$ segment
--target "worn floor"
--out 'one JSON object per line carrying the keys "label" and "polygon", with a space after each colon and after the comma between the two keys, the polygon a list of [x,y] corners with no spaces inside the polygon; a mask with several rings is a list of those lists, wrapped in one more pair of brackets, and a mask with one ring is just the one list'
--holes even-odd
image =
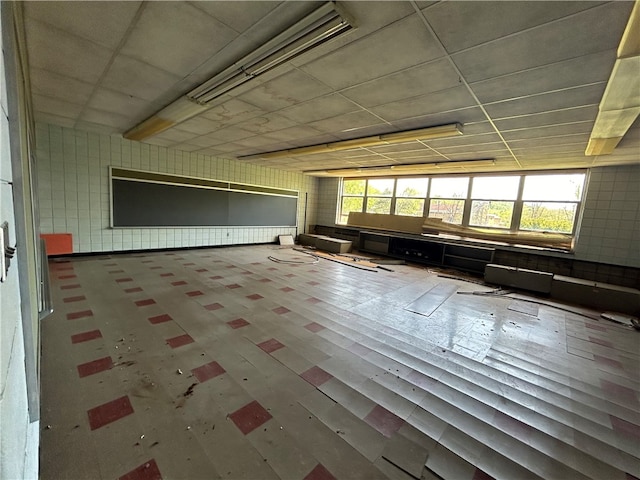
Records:
{"label": "worn floor", "polygon": [[[285,479],[289,480],[442,478],[458,480],[543,478],[629,480],[640,476],[640,333],[605,320],[599,321],[548,306],[493,296],[469,295],[491,288],[438,275],[425,268],[407,265],[369,272],[322,259],[312,265],[313,257],[272,245],[77,258],[50,262],[55,313],[42,322],[42,388],[41,479]],[[267,257],[303,263],[277,263]]]}

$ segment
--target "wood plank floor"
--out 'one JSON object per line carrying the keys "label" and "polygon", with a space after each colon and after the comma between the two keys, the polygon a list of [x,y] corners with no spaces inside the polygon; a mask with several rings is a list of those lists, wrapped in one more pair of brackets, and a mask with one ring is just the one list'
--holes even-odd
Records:
{"label": "wood plank floor", "polygon": [[[42,388],[41,479],[277,479],[290,480],[410,478],[479,479],[631,479],[640,477],[640,333],[605,320],[599,321],[545,305],[534,308],[506,296],[473,295],[492,288],[440,276],[423,266],[391,265],[393,272],[361,270],[273,245],[263,245],[64,259],[50,262],[55,313],[42,322]],[[432,289],[452,291],[428,316],[411,312],[406,307]]]}

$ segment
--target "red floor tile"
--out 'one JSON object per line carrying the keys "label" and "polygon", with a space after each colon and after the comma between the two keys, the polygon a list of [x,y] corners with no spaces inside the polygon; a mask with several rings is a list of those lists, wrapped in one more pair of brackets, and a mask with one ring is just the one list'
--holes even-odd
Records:
{"label": "red floor tile", "polygon": [[195,264],[196,263],[191,262],[183,264],[185,266],[194,266]]}
{"label": "red floor tile", "polygon": [[157,324],[173,320],[171,316],[167,314],[161,314],[163,315],[159,315],[148,318],[148,321],[152,324]]}
{"label": "red floor tile", "polygon": [[62,280],[67,279],[77,278],[78,277],[74,274],[68,274],[64,275],[58,276],[58,279]]}
{"label": "red floor tile", "polygon": [[163,273],[159,275],[161,276],[159,277],[170,277],[175,275],[172,273]]}
{"label": "red floor tile", "polygon": [[171,285],[174,286],[178,286],[187,285],[187,282],[185,281],[174,281],[176,282],[171,282]]}
{"label": "red floor tile", "polygon": [[385,436],[389,437],[404,425],[405,421],[385,408],[377,404],[363,420]]}
{"label": "red floor tile", "polygon": [[280,289],[282,291],[287,293],[293,291],[294,291],[294,289],[289,287],[284,287]]}
{"label": "red floor tile", "polygon": [[78,296],[70,297],[63,298],[63,302],[66,303],[71,303],[81,301],[86,299],[87,298],[83,295]]}
{"label": "red floor tile", "polygon": [[614,431],[632,436],[636,438],[636,441],[640,440],[640,426],[610,414],[609,416]]}
{"label": "red floor tile", "polygon": [[231,328],[236,329],[246,326],[250,324],[249,322],[242,318],[239,318],[228,322],[227,323]]}
{"label": "red floor tile", "polygon": [[225,307],[219,303],[212,303],[214,304],[209,304],[204,306],[205,309],[210,311],[214,311]]}
{"label": "red floor tile", "polygon": [[244,271],[240,273],[243,275],[251,275],[254,273],[249,271],[248,271]]}
{"label": "red floor tile", "polygon": [[71,340],[72,344],[80,343],[98,338],[102,338],[102,334],[101,334],[100,330],[94,330],[90,331],[84,332],[77,334],[71,335]]}
{"label": "red floor tile", "polygon": [[87,411],[91,430],[95,430],[101,427],[134,413],[133,408],[127,395],[116,399],[96,407]]}
{"label": "red floor tile", "polygon": [[596,337],[589,336],[588,338],[591,343],[594,343],[603,346],[611,348],[613,348],[613,344],[610,342],[600,339]]}
{"label": "red floor tile", "polygon": [[241,288],[241,285],[237,284],[232,284],[224,286],[229,289],[232,289]]}
{"label": "red floor tile", "polygon": [[82,311],[69,313],[65,317],[69,320],[73,320],[93,316],[93,314],[92,310],[86,310]]}
{"label": "red floor tile", "polygon": [[493,425],[497,428],[526,443],[532,432],[532,427],[515,418],[514,418],[499,411],[496,411],[493,418]]}
{"label": "red floor tile", "polygon": [[226,268],[228,269],[237,268],[237,266],[233,265],[228,265]]}
{"label": "red floor tile", "polygon": [[281,306],[272,310],[274,313],[279,314],[285,314],[291,311],[288,308]]}
{"label": "red floor tile", "polygon": [[610,358],[594,354],[594,359],[597,363],[618,369],[623,369],[623,366],[619,361],[611,359]]}
{"label": "red floor tile", "polygon": [[306,283],[309,285],[313,285],[311,286],[319,285],[320,283],[321,282],[314,281],[310,281]]}
{"label": "red floor tile", "polygon": [[262,295],[255,293],[257,294],[253,294],[245,297],[251,300],[258,300],[264,298]]}
{"label": "red floor tile", "polygon": [[212,378],[214,378],[226,372],[222,366],[216,361],[213,361],[209,363],[196,368],[191,370],[191,371],[200,383],[204,382]]}
{"label": "red floor tile", "polygon": [[156,463],[153,458],[130,472],[118,478],[118,480],[162,480],[162,476]]}
{"label": "red floor tile", "polygon": [[113,368],[113,362],[111,357],[105,357],[93,361],[78,365],[77,368],[80,378],[95,374]]}
{"label": "red floor tile", "polygon": [[124,273],[124,270],[120,269],[118,270],[116,270],[108,271],[109,274]]}
{"label": "red floor tile", "polygon": [[273,338],[272,338],[268,340],[257,344],[258,347],[267,353],[271,353],[281,348],[284,348],[285,346],[277,340]]}
{"label": "red floor tile", "polygon": [[142,260],[141,263],[152,263],[155,261],[151,260]]}
{"label": "red floor tile", "polygon": [[110,264],[105,264],[102,266],[109,267],[117,266],[117,263],[108,263]]}
{"label": "red floor tile", "polygon": [[322,464],[318,464],[307,476],[305,476],[303,480],[337,480]]}
{"label": "red floor tile", "polygon": [[128,293],[132,293],[144,291],[143,290],[141,287],[132,287],[130,288],[124,289],[124,292]]}
{"label": "red floor tile", "polygon": [[208,271],[206,268],[202,268],[194,270],[199,273],[205,272]]}
{"label": "red floor tile", "polygon": [[130,282],[134,280],[130,277],[127,277],[123,278],[116,279],[114,280],[118,283],[121,283]]}
{"label": "red floor tile", "polygon": [[267,269],[270,271],[272,271],[279,270],[275,267],[271,267]]}
{"label": "red floor tile", "polygon": [[294,274],[287,274],[283,276],[290,278],[297,276]]}
{"label": "red floor tile", "polygon": [[181,346],[189,344],[194,342],[193,338],[188,335],[189,334],[186,334],[175,337],[166,340],[166,343],[172,348],[177,348]]}
{"label": "red floor tile", "polygon": [[593,330],[605,332],[607,331],[606,327],[599,325],[593,324],[586,322],[585,323],[585,327]]}
{"label": "red floor tile", "polygon": [[604,392],[608,394],[611,398],[617,397],[627,403],[638,403],[638,399],[634,390],[630,388],[623,386],[607,380],[601,379],[600,382],[602,388]]}
{"label": "red floor tile", "polygon": [[472,480],[495,480],[495,478],[483,471],[478,468],[477,467],[472,478]]}
{"label": "red floor tile", "polygon": [[82,286],[79,284],[70,284],[68,285],[64,285],[60,286],[60,289],[63,290],[67,290],[79,288]]}
{"label": "red floor tile", "polygon": [[222,276],[218,275],[214,276],[208,277],[213,280],[218,280],[223,278]]}
{"label": "red floor tile", "polygon": [[164,268],[161,266],[153,266],[149,268],[151,269],[149,270],[155,270]]}
{"label": "red floor tile", "polygon": [[321,385],[332,378],[333,376],[319,367],[315,366],[300,374],[300,376],[309,383],[317,387]]}
{"label": "red floor tile", "polygon": [[155,300],[151,299],[145,299],[141,300],[135,301],[135,304],[139,307],[151,305],[156,303]]}
{"label": "red floor tile", "polygon": [[316,333],[324,329],[325,329],[325,327],[315,322],[312,322],[308,324],[303,327],[314,333]]}
{"label": "red floor tile", "polygon": [[239,430],[246,435],[262,425],[272,418],[271,414],[260,405],[257,401],[253,401],[229,415],[229,416]]}
{"label": "red floor tile", "polygon": [[64,271],[73,270],[75,266],[71,265],[66,265],[64,266],[58,266],[54,267],[55,270],[60,271]]}
{"label": "red floor tile", "polygon": [[315,304],[322,302],[323,301],[319,299],[314,297],[309,297],[309,298],[305,300],[310,303]]}
{"label": "red floor tile", "polygon": [[263,279],[258,280],[263,283],[267,283],[272,281],[272,280],[267,278],[263,278]]}
{"label": "red floor tile", "polygon": [[187,296],[192,297],[204,295],[205,294],[201,291],[198,290],[194,291],[190,291],[185,293]]}

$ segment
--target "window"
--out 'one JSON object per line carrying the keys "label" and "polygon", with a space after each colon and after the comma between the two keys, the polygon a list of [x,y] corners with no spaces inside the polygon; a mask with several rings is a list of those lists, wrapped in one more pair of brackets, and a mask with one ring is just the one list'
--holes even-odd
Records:
{"label": "window", "polygon": [[391,213],[391,206],[394,189],[395,179],[368,179],[367,190],[366,213],[388,214]]}
{"label": "window", "polygon": [[396,189],[396,198],[395,215],[418,216],[424,216],[425,199],[427,195],[429,180],[428,178],[402,178],[397,180]]}
{"label": "window", "polygon": [[340,215],[340,223],[346,224],[348,220],[348,216],[350,211],[363,212],[364,197],[366,186],[366,180],[345,180],[343,184]]}
{"label": "window", "polygon": [[470,226],[488,227],[510,229],[512,221],[515,204],[518,194],[520,180],[520,176],[500,176],[496,177],[474,177],[473,180],[471,194],[471,209],[469,223]]}
{"label": "window", "polygon": [[469,182],[469,177],[453,177],[449,178],[433,178],[431,184],[431,198],[429,208],[429,217],[434,218],[441,218],[444,222],[461,225],[463,220],[463,215]]}
{"label": "window", "polygon": [[520,224],[520,229],[524,230],[556,232],[561,233],[570,233],[574,231],[575,220],[582,195],[584,180],[584,175],[580,174],[572,175],[529,175],[524,177],[523,208]]}
{"label": "window", "polygon": [[470,227],[500,230],[550,232],[569,234],[575,232],[576,222],[581,206],[585,176],[585,172],[559,173],[540,173],[521,175],[513,174],[495,175],[446,176],[354,179],[343,179],[340,203],[339,223],[346,224],[351,211],[400,215],[439,218],[444,222]]}

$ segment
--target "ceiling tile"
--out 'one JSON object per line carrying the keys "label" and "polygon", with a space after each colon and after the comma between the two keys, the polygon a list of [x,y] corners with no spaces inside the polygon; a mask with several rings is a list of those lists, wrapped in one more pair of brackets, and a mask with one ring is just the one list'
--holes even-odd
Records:
{"label": "ceiling tile", "polygon": [[366,111],[357,111],[309,123],[310,126],[320,131],[330,133],[346,133],[355,136],[361,136],[359,131],[367,127],[379,127],[381,132],[389,129],[388,125],[384,123],[381,119]]}
{"label": "ceiling tile", "polygon": [[118,55],[114,60],[107,73],[102,81],[102,85],[108,88],[149,101],[155,100],[160,96],[175,83],[180,79],[176,76],[132,58],[122,55]]}
{"label": "ceiling tile", "polygon": [[449,53],[452,53],[515,33],[598,5],[602,2],[555,1],[551,6],[548,2],[534,1],[519,1],[515,2],[501,1],[457,1],[453,2],[442,2],[423,12],[426,18]]}
{"label": "ceiling tile", "polygon": [[241,139],[249,137],[254,136],[254,133],[247,130],[243,128],[236,126],[233,126],[217,130],[206,135],[213,140],[219,139],[228,142],[232,142]]}
{"label": "ceiling tile", "polygon": [[41,95],[55,98],[77,104],[84,104],[89,98],[93,89],[93,85],[70,77],[45,70],[37,68],[32,68],[30,72],[30,80],[33,93]]}
{"label": "ceiling tile", "polygon": [[598,105],[606,86],[605,83],[582,87],[578,87],[550,93],[541,94],[515,100],[511,100],[484,105],[486,110],[493,120],[498,119],[558,110],[582,106]]}
{"label": "ceiling tile", "polygon": [[452,55],[452,58],[468,82],[475,82],[498,76],[602,51],[617,47],[628,18],[632,2],[614,2],[603,7],[596,7],[571,17],[554,22],[529,30]]}
{"label": "ceiling tile", "polygon": [[54,114],[39,111],[35,110],[34,113],[34,118],[36,122],[40,122],[47,123],[64,127],[73,128],[75,127],[75,119],[71,118],[64,117]]}
{"label": "ceiling tile", "polygon": [[531,128],[544,126],[595,120],[598,113],[598,105],[592,105],[590,106],[584,106],[554,111],[514,117],[504,119],[496,120],[495,124],[501,131],[525,128]]}
{"label": "ceiling tile", "polygon": [[39,112],[51,114],[66,118],[77,119],[84,106],[50,97],[34,94],[33,96],[32,94],[34,110]]}
{"label": "ceiling tile", "polygon": [[271,113],[251,118],[242,123],[242,128],[252,132],[255,134],[266,134],[295,126],[298,123],[275,113]]}
{"label": "ceiling tile", "polygon": [[583,133],[590,134],[593,127],[594,121],[590,121],[588,122],[583,122],[560,125],[555,125],[542,127],[530,128],[508,131],[502,131],[503,138],[508,141],[535,138],[543,138],[579,134]]}
{"label": "ceiling tile", "polygon": [[465,86],[457,87],[406,100],[396,102],[371,108],[372,112],[388,121],[395,121],[408,118],[462,109],[466,107],[472,107],[478,105]]}
{"label": "ceiling tile", "polygon": [[303,70],[326,84],[338,89],[345,88],[434,59],[443,56],[440,47],[427,31],[417,15],[412,15],[371,34],[317,60],[304,65]]}
{"label": "ceiling tile", "polygon": [[188,2],[195,7],[207,13],[238,33],[243,32],[266,16],[272,11],[279,6],[281,2],[271,1],[267,2],[261,1],[218,1],[202,1]]}
{"label": "ceiling tile", "polygon": [[578,143],[583,143],[584,147],[586,148],[589,138],[589,134],[579,133],[578,134],[555,136],[550,136],[545,138],[543,143],[537,138],[517,139],[508,141],[509,147],[516,150],[526,148],[536,148],[542,145],[549,146],[549,147],[561,145],[566,145]]}
{"label": "ceiling tile", "polygon": [[55,26],[59,29],[99,44],[110,49],[115,49],[120,43],[142,2],[138,1],[88,1],[84,2],[76,1],[29,1],[24,3],[26,16]]}
{"label": "ceiling tile", "polygon": [[474,124],[480,122],[484,122],[488,119],[480,107],[468,107],[461,109],[447,112],[424,115],[419,115],[406,119],[394,120],[393,123],[395,130],[406,130],[453,123],[461,123],[465,132],[467,128],[467,124]]}
{"label": "ceiling tile", "polygon": [[587,85],[593,83],[607,81],[609,77],[615,61],[616,55],[615,49],[609,50],[535,68],[471,84],[472,89],[481,102],[486,103],[556,90],[579,85]]}
{"label": "ceiling tile", "polygon": [[201,116],[224,125],[232,125],[257,116],[265,112],[265,111],[255,106],[235,98],[233,98],[219,105],[215,106],[204,112]]}
{"label": "ceiling tile", "polygon": [[80,117],[80,121],[116,128],[116,131],[122,132],[130,127],[130,118],[116,113],[92,109],[85,109]]}
{"label": "ceiling tile", "polygon": [[307,123],[359,110],[360,108],[350,101],[338,94],[332,94],[292,106],[280,111],[280,114],[294,121],[301,123]]}
{"label": "ceiling tile", "polygon": [[125,115],[131,119],[138,119],[145,118],[154,113],[153,108],[149,102],[133,96],[110,90],[103,88],[97,88],[88,104],[88,108]]}
{"label": "ceiling tile", "polygon": [[[293,144],[311,145],[319,142],[315,141],[322,133],[315,129],[307,126],[295,126],[289,128],[269,133],[268,138],[272,139],[273,143],[277,141],[281,141]],[[329,141],[335,140],[332,136]]]}
{"label": "ceiling tile", "polygon": [[342,91],[343,95],[366,107],[371,107],[425,94],[458,86],[460,82],[458,74],[447,59],[440,59],[435,61],[413,67]]}
{"label": "ceiling tile", "polygon": [[269,111],[282,109],[326,94],[332,92],[329,87],[316,80],[300,70],[293,70],[263,84],[237,97],[243,101]]}
{"label": "ceiling tile", "polygon": [[177,130],[176,128],[170,128],[152,137],[154,138],[171,141],[174,143],[178,143],[185,142],[189,140],[194,138],[196,135],[192,133],[184,131]]}
{"label": "ceiling tile", "polygon": [[26,30],[27,44],[30,66],[36,67],[90,83],[98,81],[105,69],[111,56],[111,51],[92,42],[70,34],[41,22],[33,20],[27,23]]}
{"label": "ceiling tile", "polygon": [[192,71],[238,36],[233,30],[186,2],[147,2],[139,19],[121,50],[124,54],[182,77]]}
{"label": "ceiling tile", "polygon": [[221,124],[208,119],[202,116],[198,116],[187,120],[176,125],[175,129],[188,132],[193,134],[200,135],[204,135],[221,128]]}

